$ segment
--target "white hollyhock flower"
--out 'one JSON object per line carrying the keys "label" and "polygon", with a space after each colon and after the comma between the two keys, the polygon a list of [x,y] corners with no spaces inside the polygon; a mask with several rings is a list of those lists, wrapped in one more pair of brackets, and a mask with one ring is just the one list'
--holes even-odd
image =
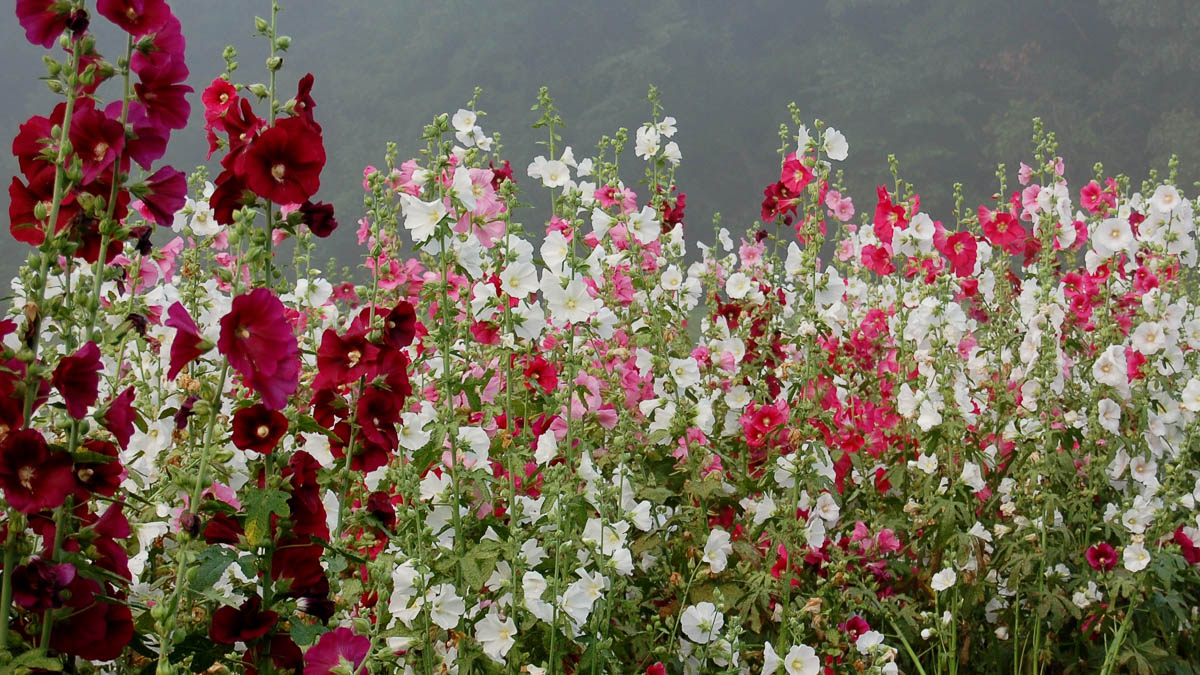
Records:
{"label": "white hollyhock flower", "polygon": [[663,157],[669,161],[672,165],[677,166],[680,164],[682,157],[680,149],[677,143],[673,141],[667,143],[663,150]]}
{"label": "white hollyhock flower", "polygon": [[662,274],[659,282],[661,287],[667,291],[675,291],[682,287],[683,281],[683,276],[682,272],[677,265],[670,265]]}
{"label": "white hollyhock flower", "polygon": [[476,112],[461,108],[452,116],[451,123],[455,130],[461,132],[470,130],[475,127],[478,121],[478,116]]}
{"label": "white hollyhock flower", "polygon": [[1136,542],[1126,547],[1123,553],[1123,564],[1126,569],[1131,572],[1137,572],[1146,568],[1151,560],[1150,554],[1141,542]]}
{"label": "white hollyhock flower", "polygon": [[794,645],[784,659],[784,667],[787,675],[818,675],[821,669],[820,660],[813,648],[807,645]]}
{"label": "white hollyhock flower", "polygon": [[723,614],[710,602],[702,602],[696,605],[690,606],[684,611],[681,621],[681,627],[683,632],[688,639],[698,644],[707,644],[715,640],[724,624]]}
{"label": "white hollyhock flower", "polygon": [[540,251],[547,268],[556,275],[562,275],[563,266],[571,250],[570,244],[560,231],[554,230],[547,235],[541,247]]}
{"label": "white hollyhock flower", "polygon": [[1142,455],[1135,458],[1131,459],[1130,464],[1131,475],[1134,480],[1145,485],[1150,485],[1152,482],[1157,483],[1156,474],[1158,466],[1155,460]]}
{"label": "white hollyhock flower", "polygon": [[509,264],[499,274],[501,289],[507,294],[515,298],[523,298],[537,291],[539,287],[536,268],[531,263],[518,261]]}
{"label": "white hollyhock flower", "polygon": [[728,532],[720,528],[714,528],[707,539],[701,561],[709,564],[713,573],[719,573],[727,567],[727,557],[732,551],[731,537]]}
{"label": "white hollyhock flower", "polygon": [[863,655],[869,655],[874,647],[882,644],[884,639],[884,635],[878,631],[870,630],[860,635],[855,644],[857,651]]}
{"label": "white hollyhock flower", "polygon": [[749,293],[753,286],[751,279],[745,274],[740,272],[736,272],[727,279],[725,286],[726,293],[732,299],[743,299]]}
{"label": "white hollyhock flower", "polygon": [[407,194],[402,194],[401,198],[404,214],[404,226],[410,233],[414,242],[420,243],[428,240],[436,233],[436,227],[447,214],[447,210],[444,204],[439,200],[426,202]]}
{"label": "white hollyhock flower", "polygon": [[1168,185],[1160,185],[1156,189],[1150,200],[1150,205],[1154,210],[1165,213],[1169,213],[1182,203],[1182,199],[1178,191],[1174,186]]}
{"label": "white hollyhock flower", "polygon": [[590,316],[602,307],[602,303],[597,299],[592,298],[582,280],[576,279],[569,282],[565,288],[559,286],[559,277],[547,274],[543,280],[543,293],[554,324],[559,326],[587,321]]}
{"label": "white hollyhock flower", "polygon": [[556,188],[565,186],[570,180],[570,172],[568,167],[564,162],[557,160],[552,160],[545,163],[541,170],[541,179],[545,187],[550,188]]}
{"label": "white hollyhock flower", "polygon": [[921,454],[916,461],[916,467],[930,476],[937,470],[939,463],[937,456],[932,454]]}
{"label": "white hollyhock flower", "polygon": [[673,137],[677,130],[677,121],[675,117],[671,116],[666,116],[656,124],[653,126],[662,137],[669,138]]}
{"label": "white hollyhock flower", "polygon": [[473,316],[477,321],[485,321],[490,320],[496,311],[496,303],[497,297],[496,290],[493,284],[487,281],[480,281],[472,287],[472,297],[470,302]]}
{"label": "white hollyhock flower", "polygon": [[1094,248],[1097,254],[1103,258],[1107,258],[1118,252],[1127,250],[1133,242],[1133,234],[1130,224],[1126,218],[1110,218],[1101,222],[1097,227],[1092,239]]}
{"label": "white hollyhock flower", "polygon": [[1192,412],[1196,412],[1200,411],[1200,380],[1193,378],[1188,381],[1183,391],[1181,397],[1180,405]]}
{"label": "white hollyhock flower", "polygon": [[455,168],[452,179],[451,192],[455,198],[459,200],[468,211],[473,211],[476,207],[476,197],[468,168],[461,166]]}
{"label": "white hollyhock flower", "polygon": [[1118,436],[1120,432],[1121,409],[1120,405],[1110,399],[1106,398],[1100,401],[1098,405],[1098,420],[1101,427],[1110,433]]}
{"label": "white hollyhock flower", "polygon": [[671,358],[669,361],[669,371],[680,390],[686,390],[694,386],[700,382],[701,376],[698,362],[693,357],[681,358],[683,359]]}
{"label": "white hollyhock flower", "polygon": [[964,465],[960,479],[966,484],[975,492],[979,492],[985,488],[986,484],[983,478],[980,466],[974,462],[966,461]]}
{"label": "white hollyhock flower", "polygon": [[840,517],[840,507],[830,493],[826,492],[819,496],[813,509],[813,513],[832,524],[837,522]]}
{"label": "white hollyhock flower", "polygon": [[635,154],[640,158],[647,160],[658,154],[661,147],[661,141],[659,132],[654,126],[642,126],[637,129],[635,140]]}
{"label": "white hollyhock flower", "polygon": [[557,454],[557,440],[553,431],[548,430],[538,437],[534,458],[537,465],[542,465],[554,458]]}
{"label": "white hollyhock flower", "polygon": [[448,630],[455,628],[466,610],[465,602],[457,593],[452,584],[441,584],[429,589],[426,593],[426,600],[430,606],[430,617],[433,622],[442,628]]}
{"label": "white hollyhock flower", "polygon": [[640,211],[629,215],[628,227],[640,243],[647,244],[657,240],[661,233],[661,226],[654,209],[647,205],[643,207]]}
{"label": "white hollyhock flower", "polygon": [[764,643],[763,663],[763,667],[761,671],[761,675],[774,675],[782,663],[782,661],[769,641]]}
{"label": "white hollyhock flower", "polygon": [[1159,322],[1148,321],[1140,324],[1135,330],[1131,338],[1131,344],[1133,348],[1145,355],[1151,355],[1163,349],[1167,342],[1163,327]]}
{"label": "white hollyhock flower", "polygon": [[505,656],[515,643],[516,627],[511,617],[500,618],[499,614],[494,604],[487,615],[475,624],[476,636],[485,654],[494,660],[503,663]]}
{"label": "white hollyhock flower", "polygon": [[843,134],[831,127],[825,129],[823,137],[823,149],[829,159],[837,161],[841,161],[846,159],[848,155],[848,144]]}
{"label": "white hollyhock flower", "polygon": [[947,567],[933,575],[931,579],[931,586],[937,593],[948,589],[955,585],[957,578],[956,572],[951,568]]}
{"label": "white hollyhock flower", "polygon": [[1127,384],[1128,380],[1126,370],[1127,366],[1124,349],[1119,345],[1110,345],[1096,360],[1093,364],[1092,371],[1093,376],[1097,383],[1117,387]]}

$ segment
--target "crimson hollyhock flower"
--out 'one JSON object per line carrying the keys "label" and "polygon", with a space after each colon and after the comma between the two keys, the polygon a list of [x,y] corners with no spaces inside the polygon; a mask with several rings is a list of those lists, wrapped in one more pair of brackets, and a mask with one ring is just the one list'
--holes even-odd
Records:
{"label": "crimson hollyhock flower", "polygon": [[977,255],[977,242],[972,234],[966,231],[957,233],[946,238],[944,247],[938,247],[951,263],[951,267],[957,277],[962,278],[968,277],[973,273]]}
{"label": "crimson hollyhock flower", "polygon": [[1200,547],[1197,547],[1184,531],[1182,525],[1173,532],[1173,539],[1181,548],[1181,553],[1188,564],[1193,565],[1200,565]]}
{"label": "crimson hollyhock flower", "polygon": [[98,0],[96,11],[136,38],[156,31],[164,27],[171,16],[171,11],[164,0]]}
{"label": "crimson hollyhock flower", "polygon": [[225,513],[217,513],[208,523],[204,530],[205,541],[210,544],[222,543],[232,545],[237,545],[240,537],[244,536],[244,531],[241,525],[237,520]]}
{"label": "crimson hollyhock flower", "polygon": [[72,458],[64,452],[51,452],[41,433],[32,428],[9,433],[0,444],[0,485],[10,506],[27,515],[60,506],[75,489],[75,480]]}
{"label": "crimson hollyhock flower", "polygon": [[394,529],[397,522],[395,508],[388,493],[380,491],[377,491],[370,494],[367,501],[366,508],[367,512],[379,520],[387,529]]}
{"label": "crimson hollyhock flower", "polygon": [[316,236],[322,238],[328,237],[339,226],[334,216],[334,207],[330,204],[322,202],[315,203],[307,201],[299,208],[302,216],[301,221]]}
{"label": "crimson hollyhock flower", "polygon": [[[127,122],[132,130],[132,137],[127,137],[120,168],[121,172],[128,172],[131,160],[136,162],[144,169],[148,171],[153,163],[164,156],[169,138],[169,130],[151,123],[143,105],[135,100],[130,100],[127,115]],[[122,101],[115,101],[105,108],[105,114],[114,119],[120,119]]]}
{"label": "crimson hollyhock flower", "polygon": [[406,301],[400,301],[389,313],[385,318],[383,336],[386,343],[394,349],[401,349],[411,344],[416,336],[416,316],[415,309],[412,304]]}
{"label": "crimson hollyhock flower", "polygon": [[55,153],[58,147],[52,143],[52,128],[56,125],[61,125],[65,116],[65,103],[59,103],[53,110],[49,118],[40,116],[32,116],[19,126],[19,131],[12,144],[13,155],[17,158],[20,171],[29,178],[41,168],[54,165],[41,153]]}
{"label": "crimson hollyhock flower", "polygon": [[328,593],[329,586],[321,560],[324,548],[320,543],[313,543],[309,535],[293,537],[285,537],[278,540],[271,561],[271,578],[277,581],[283,579],[290,580],[290,585],[286,593],[289,597],[312,596],[320,596]]}
{"label": "crimson hollyhock flower", "polygon": [[131,70],[139,73],[149,67],[156,66],[160,67],[169,62],[173,63],[182,68],[182,77],[176,79],[180,81],[188,76],[188,72],[184,58],[186,44],[180,21],[172,14],[168,14],[166,21],[155,31],[151,39],[138,41],[130,62]]}
{"label": "crimson hollyhock flower", "polygon": [[16,568],[12,575],[13,601],[19,606],[27,610],[40,613],[48,609],[55,609],[63,606],[63,593],[76,577],[75,566],[69,563],[56,564],[45,560],[37,556],[33,556],[28,564]]}
{"label": "crimson hollyhock flower", "polygon": [[294,115],[305,121],[309,125],[315,129],[318,133],[322,133],[322,128],[315,120],[313,111],[317,105],[311,94],[311,90],[314,83],[314,77],[310,72],[298,81],[298,91],[296,97],[294,98],[295,104],[293,108]]}
{"label": "crimson hollyhock flower", "polygon": [[188,70],[179,59],[171,59],[157,63],[146,63],[142,69],[137,72],[140,81],[134,85],[134,91],[139,102],[144,106],[150,123],[170,129],[182,129],[186,126],[191,107],[186,98],[186,94],[194,91],[192,87],[183,83],[187,76]]}
{"label": "crimson hollyhock flower", "polygon": [[356,418],[359,424],[360,432],[370,443],[389,449],[394,451],[398,444],[398,434],[395,426],[400,420],[400,405],[393,393],[371,385],[367,387],[359,397],[356,410]]}
{"label": "crimson hollyhock flower", "polygon": [[793,193],[798,194],[813,180],[814,176],[812,172],[803,162],[803,158],[798,158],[795,153],[791,153],[786,157],[781,170],[780,182]]}
{"label": "crimson hollyhock flower", "polygon": [[[9,190],[10,202],[9,208],[10,232],[15,240],[35,246],[40,246],[45,240],[50,208],[52,202],[55,171],[51,165],[45,165],[29,178],[28,186],[17,177],[13,177]],[[74,194],[65,197],[61,203],[54,232],[62,232],[80,212]],[[38,218],[36,210],[40,204],[47,214],[42,218]]]}
{"label": "crimson hollyhock flower", "polygon": [[990,218],[985,218],[985,210],[980,206],[980,222],[985,236],[990,243],[1014,255],[1022,252],[1028,233],[1025,229],[1010,213],[996,213]]}
{"label": "crimson hollyhock flower", "polygon": [[111,119],[103,112],[88,105],[76,110],[71,121],[69,137],[75,153],[82,163],[83,176],[81,181],[85,184],[90,183],[103,172],[112,166],[121,153],[125,139],[125,130],[118,120]]}
{"label": "crimson hollyhock flower", "polygon": [[96,455],[112,458],[106,461],[99,459],[77,461],[75,466],[76,488],[76,500],[83,503],[92,492],[108,497],[113,496],[128,473],[120,461],[118,448],[107,441],[92,439],[83,443],[83,450]]}
{"label": "crimson hollyhock flower", "polygon": [[885,186],[877,186],[877,203],[873,221],[874,232],[881,242],[891,245],[895,228],[904,229],[908,224],[904,207],[893,203]]}
{"label": "crimson hollyhock flower", "polygon": [[340,627],[321,636],[319,641],[305,653],[305,667],[302,675],[332,675],[336,672],[356,672],[368,654],[371,644],[370,638],[355,634],[350,628]]}
{"label": "crimson hollyhock flower", "polygon": [[289,479],[292,487],[292,494],[288,501],[289,515],[292,524],[291,533],[297,535],[311,535],[323,540],[328,540],[330,536],[327,515],[321,496],[321,486],[318,479],[319,462],[305,451],[298,451],[289,459],[289,465],[283,472],[283,476]]}
{"label": "crimson hollyhock flower", "polygon": [[250,450],[264,454],[271,453],[288,429],[288,423],[286,417],[278,411],[271,410],[261,404],[255,404],[235,412],[232,422],[232,439],[235,446],[243,450]]}
{"label": "crimson hollyhock flower", "polygon": [[236,87],[228,80],[218,75],[202,93],[201,100],[205,108],[204,117],[207,125],[224,130],[223,119],[230,108],[238,106],[238,96]]}
{"label": "crimson hollyhock flower", "polygon": [[646,671],[645,675],[666,675],[666,670],[664,665],[660,662],[656,662],[656,663],[648,667]]}
{"label": "crimson hollyhock flower", "polygon": [[1118,557],[1114,548],[1105,541],[1097,545],[1094,545],[1088,548],[1085,553],[1085,558],[1091,567],[1099,571],[1110,571],[1115,567]]}
{"label": "crimson hollyhock flower", "polygon": [[99,373],[102,367],[99,348],[94,342],[89,341],[72,356],[63,357],[54,371],[52,379],[53,385],[64,398],[68,413],[76,419],[82,419],[86,414],[88,407],[94,405],[98,397]]}
{"label": "crimson hollyhock flower", "polygon": [[126,448],[133,433],[135,413],[132,406],[134,395],[134,389],[131,385],[120,394],[110,401],[102,416],[102,422],[105,427],[117,440],[122,449]]}
{"label": "crimson hollyhock flower", "polygon": [[249,642],[268,634],[278,621],[279,615],[274,611],[261,609],[261,598],[254,594],[238,608],[223,606],[213,613],[210,626],[210,639],[221,644],[233,644],[237,642]]}
{"label": "crimson hollyhock flower", "polygon": [[169,166],[161,168],[146,181],[143,192],[139,190],[141,200],[149,212],[153,221],[162,226],[170,226],[174,219],[174,214],[185,206],[187,190],[187,183],[185,175],[181,172]]}
{"label": "crimson hollyhock flower", "polygon": [[243,378],[247,386],[260,394],[265,405],[274,411],[285,407],[287,397],[296,391],[300,365],[298,343],[285,314],[283,305],[269,289],[259,288],[234,298],[230,312],[221,318],[218,350],[228,359],[229,363]]}
{"label": "crimson hollyhock flower", "polygon": [[525,385],[529,390],[539,386],[547,395],[557,389],[558,383],[557,371],[547,360],[540,356],[535,356],[527,365],[524,370],[524,375],[526,379]]}
{"label": "crimson hollyhock flower", "polygon": [[108,592],[96,581],[77,576],[69,589],[71,598],[64,604],[73,611],[68,612],[55,623],[51,637],[50,647],[55,651],[88,660],[105,661],[117,658],[132,639],[134,631],[131,611],[121,595]]}
{"label": "crimson hollyhock flower", "polygon": [[322,336],[322,341],[317,353],[317,365],[318,371],[313,383],[314,389],[332,389],[356,380],[361,376],[368,375],[380,349],[366,339],[365,330],[352,328],[345,336],[339,336],[334,329],[326,329]]}
{"label": "crimson hollyhock flower", "polygon": [[269,201],[282,204],[300,204],[316,193],[320,185],[320,173],[326,160],[321,134],[301,118],[293,117],[280,120],[252,141],[244,154],[238,157],[235,170],[251,191]]}
{"label": "crimson hollyhock flower", "polygon": [[67,29],[71,13],[69,4],[50,0],[16,0],[16,13],[19,23],[25,30],[27,39],[31,43],[48,49],[52,48],[63,31]]}
{"label": "crimson hollyhock flower", "polygon": [[169,370],[167,376],[169,380],[173,381],[181,370],[196,358],[208,351],[211,347],[186,309],[179,301],[168,307],[168,318],[163,324],[177,330],[171,346]]}

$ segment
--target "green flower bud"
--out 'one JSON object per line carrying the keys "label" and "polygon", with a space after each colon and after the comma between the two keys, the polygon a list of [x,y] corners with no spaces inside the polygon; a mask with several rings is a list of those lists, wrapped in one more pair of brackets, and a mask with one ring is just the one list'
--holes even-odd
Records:
{"label": "green flower bud", "polygon": [[255,28],[257,32],[263,34],[267,34],[269,29],[270,25],[265,19],[261,17],[255,16],[254,18]]}

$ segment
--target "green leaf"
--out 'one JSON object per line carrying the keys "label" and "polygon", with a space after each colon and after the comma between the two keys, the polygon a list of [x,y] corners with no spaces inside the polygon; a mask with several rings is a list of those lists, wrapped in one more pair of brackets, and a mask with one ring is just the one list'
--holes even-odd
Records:
{"label": "green leaf", "polygon": [[329,631],[324,624],[316,623],[310,624],[295,620],[291,623],[290,634],[293,640],[300,646],[306,646],[314,644],[320,636]]}
{"label": "green leaf", "polygon": [[9,664],[13,673],[24,673],[31,672],[36,669],[46,670],[54,672],[61,672],[63,667],[61,662],[57,659],[42,654],[36,650],[30,650],[19,656]]}
{"label": "green leaf", "polygon": [[206,633],[196,632],[187,635],[171,652],[170,659],[171,663],[179,663],[191,656],[190,671],[196,673],[207,671],[223,654],[224,650],[210,639]]}
{"label": "green leaf", "polygon": [[216,584],[219,580],[227,567],[238,557],[236,552],[219,545],[213,545],[200,554],[196,562],[196,573],[192,583],[194,588],[207,588]]}
{"label": "green leaf", "polygon": [[253,547],[259,546],[263,541],[269,530],[271,515],[287,516],[289,512],[287,502],[289,497],[287,493],[276,490],[257,490],[249,493],[246,503],[248,517],[245,526],[245,534],[248,544]]}

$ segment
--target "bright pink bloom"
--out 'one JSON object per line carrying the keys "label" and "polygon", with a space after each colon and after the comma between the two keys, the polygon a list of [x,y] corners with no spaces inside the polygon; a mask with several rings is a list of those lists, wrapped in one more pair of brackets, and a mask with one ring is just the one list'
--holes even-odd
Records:
{"label": "bright pink bloom", "polygon": [[67,27],[70,15],[69,6],[52,0],[16,0],[16,15],[21,26],[25,29],[26,37],[30,43],[49,49],[53,47],[58,38]]}
{"label": "bright pink bloom", "polygon": [[1110,571],[1115,567],[1118,557],[1114,548],[1106,542],[1089,547],[1085,553],[1085,557],[1090,566],[1094,569],[1101,571]]}
{"label": "bright pink bloom", "polygon": [[339,666],[349,666],[349,672],[355,672],[365,659],[370,649],[371,641],[367,637],[356,635],[350,628],[340,627],[323,635],[317,643],[304,654],[305,664],[303,675],[332,675]]}

